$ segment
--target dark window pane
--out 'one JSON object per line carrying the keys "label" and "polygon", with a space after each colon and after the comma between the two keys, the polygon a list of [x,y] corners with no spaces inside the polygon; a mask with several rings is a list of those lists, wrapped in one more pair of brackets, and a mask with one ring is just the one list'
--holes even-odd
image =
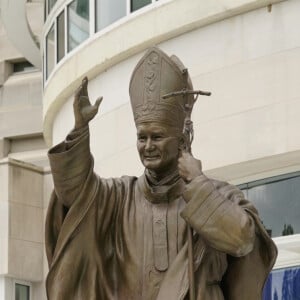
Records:
{"label": "dark window pane", "polygon": [[15,300],[29,300],[30,298],[30,287],[28,286],[16,283],[15,286]]}
{"label": "dark window pane", "polygon": [[16,73],[30,71],[35,70],[35,68],[31,63],[27,61],[22,61],[24,62],[19,62],[13,63],[13,72]]}
{"label": "dark window pane", "polygon": [[300,267],[292,267],[290,268],[286,268],[272,271],[264,287],[263,300],[300,300]]}
{"label": "dark window pane", "polygon": [[77,47],[80,44],[89,37],[89,1],[83,0],[74,0],[68,7],[68,51],[70,51]]}
{"label": "dark window pane", "polygon": [[64,11],[58,16],[57,21],[57,62],[58,62],[64,57],[65,53],[65,20]]}
{"label": "dark window pane", "polygon": [[153,2],[151,1],[153,0],[131,0],[131,10],[132,12],[141,8]]}
{"label": "dark window pane", "polygon": [[272,231],[272,237],[300,233],[300,176],[297,177],[289,178],[282,180],[264,184],[257,186],[248,189],[248,199],[254,203],[258,210],[260,217],[266,228]]}
{"label": "dark window pane", "polygon": [[54,67],[55,62],[55,58],[54,34],[54,26],[52,26],[46,37],[46,79],[48,79],[50,74],[52,71]]}
{"label": "dark window pane", "polygon": [[126,0],[96,0],[96,31],[98,31],[102,29],[119,19],[126,15]]}

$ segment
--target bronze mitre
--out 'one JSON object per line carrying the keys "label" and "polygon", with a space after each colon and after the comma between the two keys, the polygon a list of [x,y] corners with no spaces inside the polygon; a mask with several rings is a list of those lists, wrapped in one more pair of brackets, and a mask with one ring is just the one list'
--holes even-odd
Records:
{"label": "bronze mitre", "polygon": [[130,97],[135,123],[136,125],[147,122],[156,122],[177,128],[181,133],[183,128],[185,116],[184,106],[187,101],[193,101],[193,95],[176,97],[163,98],[164,95],[177,91],[188,89],[193,90],[192,84],[190,78],[186,78],[186,69],[181,61],[174,55],[170,57],[161,50],[156,47],[151,47],[140,60],[135,68],[131,77],[129,89]]}

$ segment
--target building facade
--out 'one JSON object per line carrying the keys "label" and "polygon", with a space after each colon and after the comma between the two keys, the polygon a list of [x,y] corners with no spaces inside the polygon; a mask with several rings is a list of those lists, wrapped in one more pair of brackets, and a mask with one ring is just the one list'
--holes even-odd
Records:
{"label": "building facade", "polygon": [[[43,95],[42,72],[36,61],[41,61],[40,52],[37,47],[35,59],[31,62],[30,49],[27,44],[29,31],[25,33],[18,30],[18,25],[25,28],[24,24],[26,16],[30,22],[31,33],[36,42],[39,43],[43,24],[43,1],[33,1],[29,3],[23,3],[23,11],[15,2],[12,6],[10,1],[0,1],[0,144],[0,300],[24,299],[39,300],[45,299],[44,278],[44,216],[47,203],[43,200],[49,198],[47,186],[51,187],[51,176],[46,155],[47,149],[43,136],[42,99]],[[27,50],[14,44],[17,39]],[[50,183],[46,184],[48,178]]]}
{"label": "building facade", "polygon": [[[0,291],[16,290],[17,281],[27,282],[31,288],[32,299],[43,299],[42,287],[47,268],[43,251],[43,232],[39,232],[36,241],[34,234],[26,237],[27,229],[21,223],[26,219],[36,220],[22,208],[19,214],[13,204],[23,202],[14,194],[19,193],[23,198],[22,185],[34,186],[26,181],[30,176],[21,174],[29,171],[40,179],[39,190],[43,195],[36,197],[37,191],[30,198],[38,206],[39,224],[43,223],[48,199],[52,188],[51,175],[46,161],[45,148],[60,142],[73,127],[72,103],[74,92],[84,76],[89,77],[89,92],[92,102],[100,96],[104,97],[99,113],[90,125],[91,135],[91,147],[95,162],[95,171],[103,177],[113,177],[125,174],[140,175],[143,171],[135,146],[136,133],[129,101],[128,89],[130,76],[137,62],[148,47],[156,45],[169,54],[176,54],[188,68],[195,89],[211,90],[213,96],[198,99],[192,115],[195,129],[193,152],[196,157],[202,160],[204,171],[208,176],[236,183],[258,208],[263,222],[279,248],[279,256],[265,289],[265,299],[298,299],[292,297],[299,294],[300,238],[300,88],[298,80],[300,73],[300,0],[279,1],[229,0],[216,1],[182,0],[88,0],[45,0],[43,12],[35,12],[44,17],[38,36],[39,53],[36,58],[34,34],[28,47],[15,41],[18,51],[41,71],[30,72],[29,83],[34,73],[39,80],[39,112],[34,123],[38,129],[30,128],[26,134],[21,131],[11,134],[9,126],[4,127],[2,149],[7,149],[7,140],[12,141],[14,136],[30,136],[37,131],[44,134],[47,147],[29,142],[31,148],[22,148],[18,156],[7,150],[3,151],[1,163],[1,182],[6,192],[5,201],[1,202],[6,228],[0,237],[8,244],[1,249],[7,253],[0,267],[0,278],[6,285],[0,285]],[[13,267],[19,256],[12,252],[14,240],[19,235],[19,240],[38,242],[38,259],[32,260],[39,268],[36,277],[19,265]],[[3,17],[8,38],[19,34],[12,30],[13,24]],[[15,75],[5,76],[1,89],[6,90]],[[35,120],[27,116],[26,126]],[[26,200],[24,205],[32,207],[36,205]],[[13,60],[3,56],[3,64]],[[7,112],[6,107],[0,118],[6,118]],[[16,178],[22,178],[20,187],[16,182]],[[15,287],[6,283],[15,281]],[[36,98],[28,96],[31,102]],[[105,140],[105,146],[100,142]],[[32,179],[35,184],[39,181]]]}

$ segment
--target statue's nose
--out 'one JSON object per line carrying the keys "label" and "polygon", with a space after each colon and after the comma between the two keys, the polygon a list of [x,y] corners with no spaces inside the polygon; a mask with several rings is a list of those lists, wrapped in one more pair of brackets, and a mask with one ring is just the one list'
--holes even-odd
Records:
{"label": "statue's nose", "polygon": [[154,149],[155,148],[153,142],[151,138],[148,138],[146,142],[145,149],[146,150],[150,151]]}

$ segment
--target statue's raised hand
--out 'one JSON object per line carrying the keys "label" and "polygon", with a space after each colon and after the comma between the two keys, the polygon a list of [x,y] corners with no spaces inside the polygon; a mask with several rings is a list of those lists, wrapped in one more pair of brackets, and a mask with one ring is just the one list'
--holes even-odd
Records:
{"label": "statue's raised hand", "polygon": [[75,121],[75,128],[78,129],[85,126],[89,123],[89,121],[93,119],[97,113],[100,105],[102,101],[103,97],[99,97],[96,101],[94,105],[91,105],[88,95],[88,78],[84,77],[80,86],[76,91],[73,105]]}
{"label": "statue's raised hand", "polygon": [[191,182],[194,179],[198,176],[202,175],[202,165],[201,161],[193,157],[194,156],[190,153],[185,151],[182,151],[180,156],[178,159],[178,168],[179,174],[183,180],[187,183]]}

